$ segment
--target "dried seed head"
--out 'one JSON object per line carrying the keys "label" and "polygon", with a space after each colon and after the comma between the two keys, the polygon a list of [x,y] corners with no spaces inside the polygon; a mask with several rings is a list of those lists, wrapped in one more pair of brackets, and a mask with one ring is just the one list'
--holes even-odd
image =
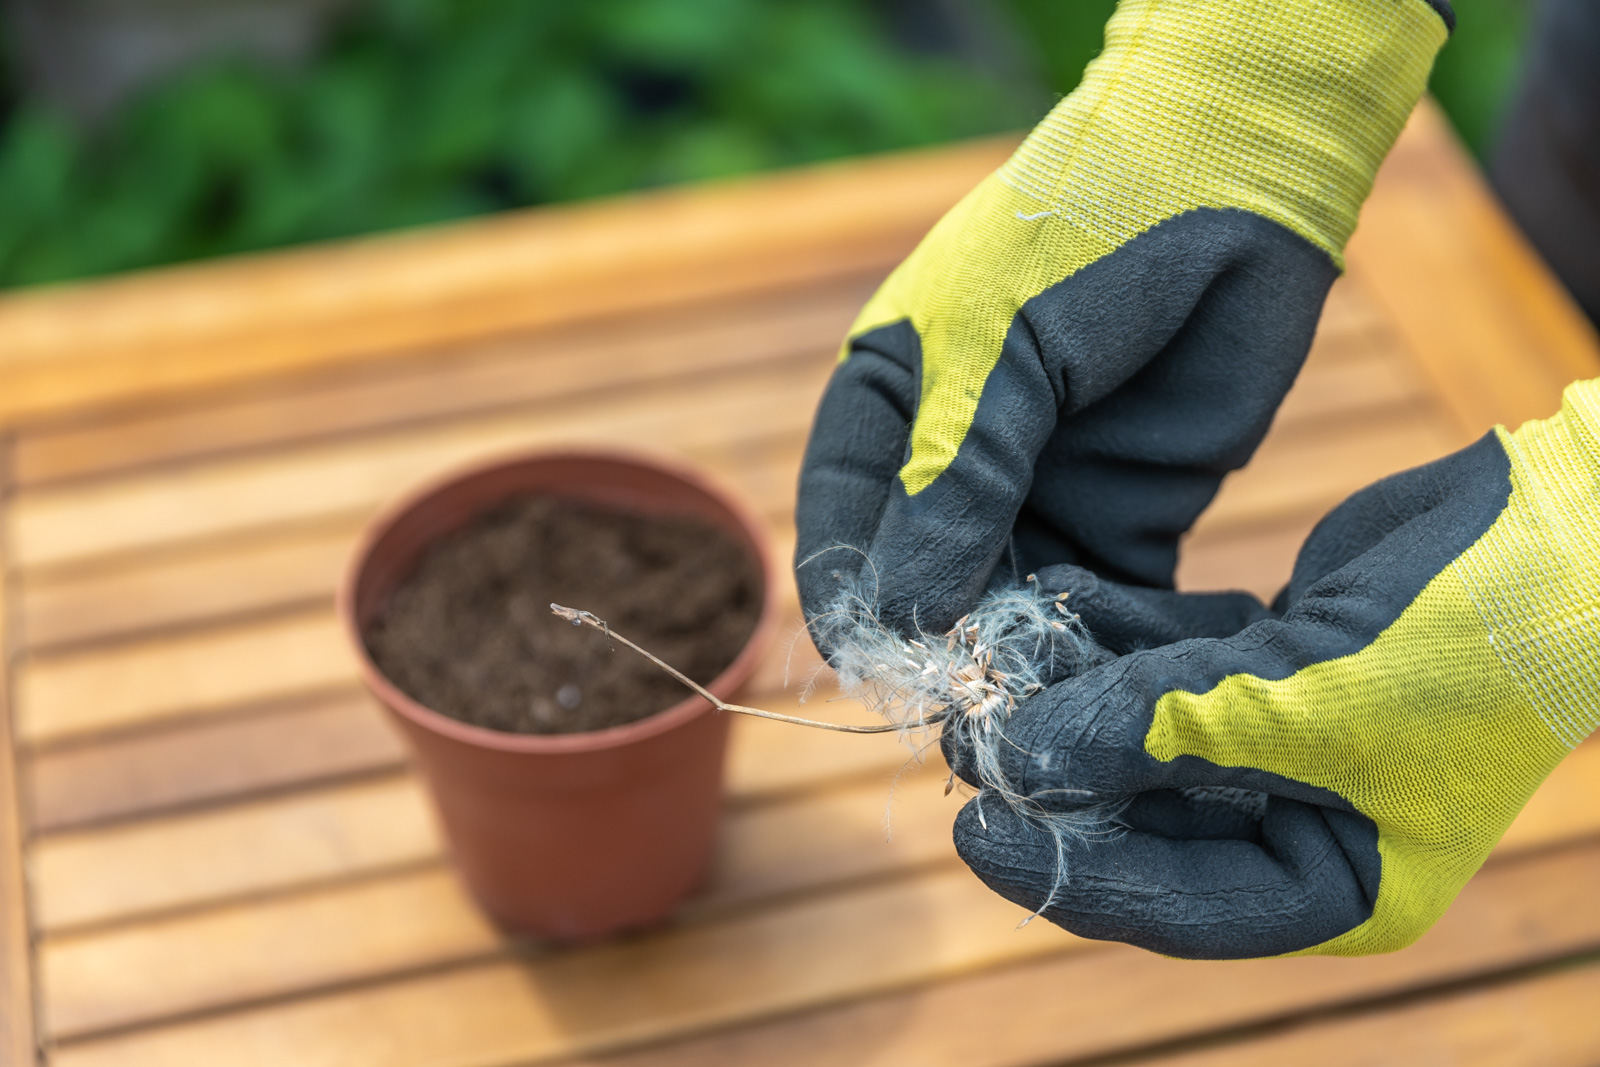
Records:
{"label": "dried seed head", "polygon": [[942,643],[924,632],[904,637],[879,622],[870,575],[866,581],[842,583],[842,594],[829,611],[810,620],[811,629],[837,671],[846,692],[861,699],[907,731],[916,746],[925,748],[929,714],[943,713],[942,730],[956,733],[957,742],[971,755],[980,804],[999,800],[1025,821],[1048,832],[1056,844],[1058,884],[1065,878],[1068,843],[1106,830],[1115,811],[1106,807],[1070,810],[1016,792],[1000,770],[1002,747],[1016,744],[1005,736],[1007,723],[1028,696],[1110,658],[1085,632],[1076,614],[1066,607],[1066,594],[1048,595],[1033,584],[992,592],[943,634]]}

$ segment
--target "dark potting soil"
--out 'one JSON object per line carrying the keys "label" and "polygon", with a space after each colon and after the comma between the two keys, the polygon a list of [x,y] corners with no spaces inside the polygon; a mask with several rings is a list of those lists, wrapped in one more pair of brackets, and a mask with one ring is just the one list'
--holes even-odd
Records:
{"label": "dark potting soil", "polygon": [[621,725],[667,709],[690,692],[640,656],[587,627],[576,627],[551,614],[551,601],[590,611],[703,685],[732,662],[755,628],[762,607],[763,579],[759,566],[732,536],[700,519],[644,515],[540,495],[508,503],[433,546],[364,635],[378,668],[414,700],[451,717],[490,729],[537,734],[579,732]]}

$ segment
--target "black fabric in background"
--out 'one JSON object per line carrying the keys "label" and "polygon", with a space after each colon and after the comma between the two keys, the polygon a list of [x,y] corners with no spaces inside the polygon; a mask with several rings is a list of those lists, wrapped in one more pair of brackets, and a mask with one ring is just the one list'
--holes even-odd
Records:
{"label": "black fabric in background", "polygon": [[1510,212],[1589,317],[1600,326],[1600,0],[1543,0],[1538,9],[1521,80],[1489,168],[1491,181]]}

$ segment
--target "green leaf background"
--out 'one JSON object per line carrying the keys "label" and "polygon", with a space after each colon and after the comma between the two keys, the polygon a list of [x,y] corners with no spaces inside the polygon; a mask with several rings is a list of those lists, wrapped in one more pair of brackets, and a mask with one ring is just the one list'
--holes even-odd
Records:
{"label": "green leaf background", "polygon": [[[901,42],[879,8],[858,0],[615,0],[587,5],[536,0],[372,0],[336,29],[313,62],[293,74],[226,57],[184,71],[136,95],[101,127],[87,132],[21,92],[11,70],[0,66],[0,286],[21,286],[448,220],[500,210],[925,144],[1031,125],[1056,95],[1070,90],[1099,45],[1114,0],[1005,0],[995,8],[1022,52],[1015,77]],[[1487,151],[1513,78],[1527,15],[1525,0],[1459,0],[1460,29],[1436,68],[1434,87],[1474,150]]]}

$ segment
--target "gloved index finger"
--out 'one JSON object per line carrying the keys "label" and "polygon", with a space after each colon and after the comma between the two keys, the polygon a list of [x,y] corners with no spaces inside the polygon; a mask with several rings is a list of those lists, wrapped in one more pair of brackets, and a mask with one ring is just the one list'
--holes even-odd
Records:
{"label": "gloved index finger", "polygon": [[1057,400],[1040,360],[1028,348],[1025,329],[1015,328],[1008,334],[999,360],[985,378],[970,421],[929,401],[928,383],[923,383],[922,399],[911,431],[909,457],[890,485],[883,512],[867,551],[875,580],[879,616],[884,623],[901,632],[943,633],[976,602],[1001,564],[1019,511],[1031,489],[1034,463],[1056,424]]}
{"label": "gloved index finger", "polygon": [[910,424],[915,416],[919,353],[915,331],[903,321],[854,340],[849,357],[838,365],[819,404],[801,470],[796,513],[797,534],[795,572],[803,610],[808,621],[830,608],[844,586],[852,584],[865,563],[906,450]]}
{"label": "gloved index finger", "polygon": [[[829,384],[817,416],[802,469],[797,515],[796,573],[807,618],[833,607],[842,590],[869,599],[883,624],[902,633],[943,633],[980,597],[1007,545],[1013,524],[1030,487],[1033,462],[1055,424],[1055,398],[1039,362],[1020,353],[1002,359],[985,380],[977,410],[968,426],[950,422],[949,412],[921,403],[921,341],[908,321],[900,321],[857,338]],[[916,442],[941,441],[949,456],[931,467]]]}

